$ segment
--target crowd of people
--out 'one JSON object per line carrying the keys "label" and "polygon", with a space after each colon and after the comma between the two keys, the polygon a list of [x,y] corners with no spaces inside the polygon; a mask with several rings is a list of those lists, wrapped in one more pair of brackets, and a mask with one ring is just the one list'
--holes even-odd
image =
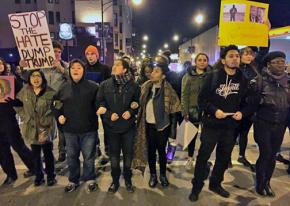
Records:
{"label": "crowd of people", "polygon": [[[110,159],[112,182],[108,189],[109,194],[117,192],[120,186],[120,177],[123,173],[127,192],[133,193],[132,168],[143,170],[148,163],[150,172],[149,187],[154,188],[159,182],[164,189],[170,184],[166,174],[167,163],[166,148],[176,144],[176,125],[184,120],[201,128],[201,143],[196,160],[193,160],[197,133],[188,146],[188,157],[185,167],[190,170],[195,165],[191,192],[189,197],[190,201],[197,201],[200,193],[210,172],[210,156],[216,147],[216,156],[209,182],[209,189],[220,196],[227,198],[231,194],[222,187],[225,172],[231,165],[231,155],[234,145],[238,142],[240,148],[238,161],[256,173],[255,189],[259,196],[276,196],[270,184],[275,167],[277,156],[289,164],[287,160],[282,158],[280,151],[286,129],[290,124],[289,105],[289,74],[287,73],[286,56],[283,52],[268,52],[268,48],[259,48],[247,47],[239,50],[234,44],[221,49],[220,60],[213,66],[209,66],[209,56],[205,53],[198,53],[193,62],[186,62],[184,72],[176,73],[169,69],[170,53],[166,52],[153,58],[146,58],[142,63],[138,77],[136,77],[129,58],[125,57],[116,59],[111,69],[100,62],[98,49],[92,45],[88,46],[84,52],[86,63],[77,58],[67,63],[61,59],[63,48],[58,41],[52,41],[56,58],[53,68],[46,69],[22,70],[27,64],[21,60],[15,74],[15,99],[8,98],[0,104],[0,164],[7,177],[2,185],[9,185],[17,180],[17,173],[10,147],[14,149],[28,169],[24,174],[25,179],[35,175],[34,186],[40,186],[46,183],[50,186],[56,185],[55,161],[53,150],[53,140],[58,137],[58,163],[67,160],[69,171],[68,183],[64,190],[69,193],[77,190],[81,182],[85,182],[88,191],[92,192],[98,189],[96,179],[95,162],[96,156],[101,156],[98,132],[99,117],[103,124],[105,152],[101,155]],[[245,158],[249,131],[254,124],[254,138],[259,147],[259,156],[256,164],[251,163]],[[8,75],[7,64],[1,57],[0,62],[0,76]],[[159,176],[156,172],[157,152],[159,160]],[[22,121],[21,130],[16,117],[16,112]],[[81,170],[80,153],[83,157],[83,169]],[[120,160],[123,159],[123,172],[121,173]],[[43,166],[41,152],[43,155],[45,166]]]}

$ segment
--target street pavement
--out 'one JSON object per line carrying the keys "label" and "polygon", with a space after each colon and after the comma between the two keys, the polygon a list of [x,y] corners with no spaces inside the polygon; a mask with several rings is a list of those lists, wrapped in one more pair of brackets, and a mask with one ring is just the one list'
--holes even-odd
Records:
{"label": "street pavement", "polygon": [[[97,173],[97,181],[99,188],[96,192],[88,193],[84,184],[79,187],[77,191],[70,193],[64,193],[64,187],[68,182],[67,178],[68,172],[66,162],[56,165],[57,171],[57,185],[49,188],[45,185],[38,187],[34,187],[33,182],[33,177],[26,179],[23,178],[23,173],[27,170],[16,153],[14,155],[19,177],[17,181],[11,186],[0,186],[0,206],[110,206],[115,205],[126,206],[179,206],[196,205],[213,206],[217,205],[226,206],[236,205],[241,206],[251,205],[260,206],[268,205],[275,206],[288,206],[290,201],[290,176],[286,172],[286,165],[278,162],[276,168],[271,184],[273,189],[276,193],[276,198],[263,198],[254,193],[254,173],[237,162],[238,152],[238,146],[235,146],[232,157],[233,161],[233,167],[228,170],[225,175],[224,187],[231,193],[230,198],[223,198],[216,195],[208,190],[208,182],[207,180],[203,190],[200,195],[199,201],[195,203],[191,203],[188,199],[191,187],[191,180],[193,173],[193,169],[188,171],[184,166],[186,161],[186,152],[182,151],[178,151],[174,162],[168,166],[168,177],[171,184],[168,188],[164,189],[159,185],[154,189],[149,188],[148,184],[149,176],[149,169],[146,168],[144,176],[139,171],[134,171],[133,182],[136,187],[135,193],[129,195],[124,186],[124,179],[120,180],[121,186],[118,192],[114,195],[106,193],[111,181],[109,164],[101,168],[97,159],[96,163]],[[255,162],[257,158],[258,154],[257,148],[250,133],[248,148],[246,154],[248,158],[251,162]],[[283,156],[289,158],[290,138],[287,130],[284,140],[282,151]],[[0,184],[4,181],[5,177],[4,173],[0,169]],[[215,154],[213,154],[210,161],[214,162]],[[57,159],[57,150],[55,149],[54,153]],[[199,148],[199,140],[196,147]],[[57,148],[57,142],[55,142],[55,148]]]}

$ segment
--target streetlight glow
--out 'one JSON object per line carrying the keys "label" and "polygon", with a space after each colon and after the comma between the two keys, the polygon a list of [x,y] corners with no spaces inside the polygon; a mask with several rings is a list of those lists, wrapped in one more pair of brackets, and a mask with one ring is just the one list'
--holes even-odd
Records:
{"label": "streetlight glow", "polygon": [[164,45],[165,50],[166,48],[167,50],[169,46],[166,42]]}
{"label": "streetlight glow", "polygon": [[204,16],[201,14],[199,14],[195,17],[195,21],[198,25],[199,24],[203,23],[204,19]]}
{"label": "streetlight glow", "polygon": [[148,48],[147,47],[147,45],[143,44],[142,47],[144,49]]}
{"label": "streetlight glow", "polygon": [[179,41],[179,35],[175,34],[173,37],[173,39],[175,42]]}
{"label": "streetlight glow", "polygon": [[138,5],[142,4],[142,0],[132,0],[132,2],[133,4],[138,6]]}
{"label": "streetlight glow", "polygon": [[144,41],[148,41],[149,39],[148,35],[144,35],[143,38]]}

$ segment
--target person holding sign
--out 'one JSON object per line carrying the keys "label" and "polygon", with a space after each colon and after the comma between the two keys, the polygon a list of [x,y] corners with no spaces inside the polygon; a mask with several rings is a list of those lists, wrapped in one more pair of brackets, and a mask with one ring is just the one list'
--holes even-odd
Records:
{"label": "person holding sign", "polygon": [[[8,98],[3,101],[5,102],[0,102],[0,164],[3,170],[7,176],[3,184],[8,185],[12,184],[17,178],[17,174],[13,157],[10,148],[11,147],[14,149],[29,170],[24,173],[24,177],[26,178],[34,175],[34,168],[33,155],[31,151],[25,144],[21,135],[18,123],[15,116],[16,114],[13,108],[17,106],[22,106],[22,104],[19,100],[15,99]],[[0,77],[6,76],[6,64],[4,59],[0,58]],[[19,92],[22,87],[22,82],[15,78],[15,95]],[[0,85],[0,91],[1,89],[1,83]]]}
{"label": "person holding sign", "polygon": [[[137,131],[137,139],[135,145],[135,149],[134,168],[145,167],[148,161],[150,173],[149,187],[154,188],[158,184],[158,180],[156,166],[157,157],[156,152],[158,152],[160,169],[160,175],[159,179],[162,187],[164,188],[169,186],[169,182],[166,175],[166,167],[167,163],[166,152],[166,146],[169,138],[176,139],[177,113],[181,111],[180,101],[175,91],[166,78],[167,66],[157,63],[152,72],[150,80],[144,83],[141,88],[140,109],[138,114]],[[147,158],[144,156],[148,150]]]}
{"label": "person holding sign", "polygon": [[202,88],[198,98],[198,104],[203,114],[203,126],[201,134],[201,144],[199,150],[195,167],[194,176],[192,180],[192,190],[188,200],[193,201],[197,201],[200,193],[204,185],[204,181],[208,176],[208,167],[207,162],[211,155],[211,154],[216,146],[216,159],[210,179],[209,190],[223,197],[227,198],[230,196],[229,192],[224,189],[221,184],[223,180],[225,171],[228,167],[232,150],[235,143],[235,130],[241,119],[247,116],[251,111],[251,107],[240,107],[241,103],[246,100],[248,90],[247,86],[248,82],[239,69],[240,63],[240,54],[238,49],[235,45],[230,45],[223,50],[221,54],[221,61],[223,66],[216,71],[209,74]]}
{"label": "person holding sign", "polygon": [[22,130],[23,135],[26,140],[31,146],[33,154],[33,158],[35,166],[35,173],[36,177],[34,183],[35,186],[39,186],[45,183],[41,156],[41,152],[43,152],[45,165],[45,172],[47,175],[47,185],[52,187],[55,183],[56,185],[54,160],[53,151],[53,141],[56,136],[56,123],[53,116],[51,108],[52,103],[55,92],[54,90],[47,86],[47,83],[43,73],[39,70],[33,70],[29,72],[28,81],[28,85],[22,88],[20,92],[17,94],[17,98],[23,103],[22,107],[17,108],[17,112],[23,121]]}
{"label": "person holding sign", "polygon": [[[182,114],[185,120],[192,122],[198,129],[201,118],[201,112],[198,107],[198,96],[207,75],[208,63],[209,59],[207,55],[203,53],[198,53],[194,61],[196,66],[188,68],[187,74],[183,77],[182,82],[181,102],[182,110]],[[188,159],[186,163],[186,168],[190,170],[193,166],[193,156],[195,148],[195,144],[198,133],[195,136],[188,146]]]}
{"label": "person holding sign", "polygon": [[86,187],[88,192],[92,192],[97,190],[98,186],[96,183],[95,164],[96,147],[98,120],[96,117],[96,109],[98,105],[96,100],[98,89],[98,85],[91,81],[85,79],[85,65],[80,59],[75,59],[70,62],[69,73],[71,81],[66,82],[63,86],[57,93],[54,98],[53,110],[58,123],[62,125],[66,143],[67,155],[67,162],[69,170],[69,183],[64,190],[66,192],[74,192],[80,184],[81,172],[79,157],[81,152],[84,159],[82,180],[86,182]]}

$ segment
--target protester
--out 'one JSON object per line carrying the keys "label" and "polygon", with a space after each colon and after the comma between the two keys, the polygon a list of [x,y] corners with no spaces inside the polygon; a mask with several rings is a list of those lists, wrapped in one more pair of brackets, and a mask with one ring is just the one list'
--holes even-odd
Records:
{"label": "protester", "polygon": [[283,140],[287,122],[287,117],[289,106],[289,77],[286,71],[286,57],[285,53],[277,51],[278,52],[270,52],[265,58],[264,62],[266,67],[262,76],[257,83],[257,92],[256,97],[258,98],[255,102],[258,108],[255,116],[254,125],[254,138],[259,147],[259,157],[256,163],[256,191],[259,195],[274,197],[275,194],[270,185],[271,178],[275,168],[276,161],[276,155],[279,150]]}
{"label": "protester", "polygon": [[[140,108],[138,116],[138,122],[137,139],[135,145],[135,151],[134,168],[141,168],[146,166],[146,160],[148,159],[150,174],[149,186],[153,188],[157,185],[158,182],[157,178],[156,163],[156,151],[158,151],[160,170],[160,180],[162,187],[168,187],[169,182],[166,176],[166,167],[167,161],[165,148],[166,149],[168,138],[176,139],[177,113],[181,111],[179,98],[174,90],[167,80],[165,75],[167,71],[163,66],[157,64],[154,68],[149,81],[148,81],[142,85],[140,101]],[[146,148],[148,151],[147,159],[145,154]]]}
{"label": "protester", "polygon": [[83,165],[83,171],[82,180],[86,182],[87,191],[91,192],[97,190],[98,186],[95,181],[96,176],[95,171],[95,161],[97,133],[97,122],[96,113],[97,103],[96,98],[98,89],[98,85],[91,81],[85,79],[85,66],[83,62],[77,59],[70,61],[69,72],[71,80],[70,82],[66,82],[62,88],[58,92],[55,97],[54,106],[54,112],[58,122],[62,125],[66,143],[67,153],[67,160],[69,171],[69,184],[64,188],[65,192],[70,192],[75,191],[80,184],[80,178],[81,170],[79,157],[81,152],[84,160]]}
{"label": "protester", "polygon": [[135,191],[131,180],[132,176],[131,165],[133,157],[133,147],[136,130],[136,118],[135,116],[139,107],[139,87],[132,79],[132,73],[128,70],[130,70],[129,64],[123,59],[116,59],[112,71],[112,77],[101,84],[98,96],[98,100],[100,103],[100,107],[98,110],[98,114],[102,115],[104,125],[108,128],[107,132],[109,139],[111,169],[112,183],[107,191],[110,193],[114,193],[118,191],[120,185],[119,180],[121,174],[120,163],[121,150],[123,154],[123,173],[125,181],[126,190],[131,193]]}
{"label": "protester", "polygon": [[[198,53],[194,61],[196,66],[189,67],[187,70],[187,74],[183,77],[182,82],[181,104],[182,108],[182,114],[185,121],[189,121],[194,124],[195,127],[198,128],[201,121],[201,112],[198,106],[198,96],[201,89],[205,81],[207,74],[208,63],[209,57],[204,53]],[[190,170],[193,166],[193,158],[195,147],[196,140],[198,132],[188,146],[188,159],[186,163],[186,168]]]}
{"label": "protester", "polygon": [[[15,116],[16,114],[12,106],[22,106],[22,103],[17,100],[7,99],[5,102],[0,102],[0,164],[4,172],[7,176],[3,184],[8,185],[12,184],[17,178],[17,173],[16,171],[14,159],[10,149],[11,146],[20,157],[23,162],[28,169],[24,174],[25,179],[26,178],[34,175],[34,170],[33,155],[32,153],[25,144],[22,138],[18,124]],[[7,76],[6,69],[7,69],[5,60],[0,57],[0,76]],[[15,96],[20,91],[22,87],[22,83],[15,78]]]}
{"label": "protester", "polygon": [[23,106],[18,108],[17,111],[19,115],[23,122],[22,128],[22,132],[25,139],[31,146],[35,168],[35,173],[36,177],[34,183],[35,186],[39,186],[45,183],[41,156],[41,152],[43,152],[45,165],[45,172],[47,175],[47,186],[53,186],[56,182],[55,176],[55,171],[53,151],[53,140],[56,136],[56,122],[54,121],[54,117],[50,108],[52,104],[53,98],[55,91],[48,86],[44,74],[39,70],[34,70],[29,73],[28,80],[28,85],[22,88],[17,97],[23,104]]}
{"label": "protester", "polygon": [[219,195],[226,198],[230,196],[229,192],[224,189],[221,184],[223,180],[225,170],[227,169],[231,154],[235,141],[235,130],[240,120],[248,115],[250,111],[249,107],[243,108],[240,107],[241,101],[245,101],[247,92],[247,81],[238,69],[240,65],[240,56],[238,48],[236,46],[230,45],[223,50],[221,56],[221,60],[223,67],[209,74],[202,88],[198,98],[198,105],[203,113],[203,126],[201,134],[201,143],[195,167],[194,176],[192,180],[193,187],[189,197],[190,201],[197,201],[204,184],[204,180],[207,179],[209,172],[206,170],[208,169],[207,162],[216,146],[216,158],[214,167],[210,177],[209,190],[210,190]]}
{"label": "protester", "polygon": [[142,86],[145,82],[149,80],[152,72],[153,70],[153,63],[151,62],[145,63],[143,62],[141,67],[140,74],[139,79],[138,77],[137,84],[138,82],[139,86]]}

